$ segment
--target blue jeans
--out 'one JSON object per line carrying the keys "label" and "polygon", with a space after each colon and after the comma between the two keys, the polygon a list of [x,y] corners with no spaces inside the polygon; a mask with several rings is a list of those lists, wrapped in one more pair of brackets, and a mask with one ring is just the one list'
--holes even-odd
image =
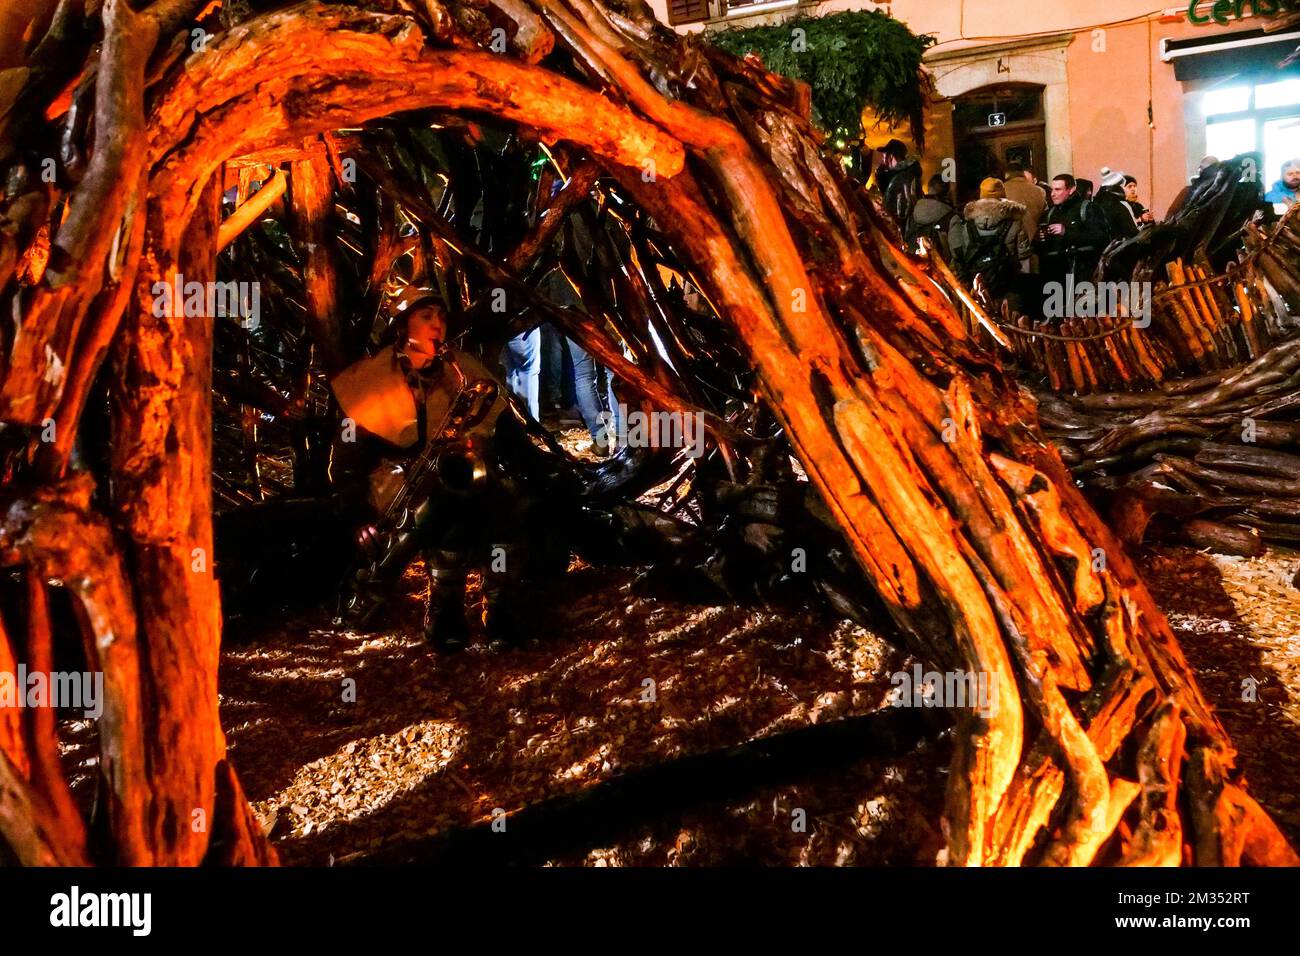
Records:
{"label": "blue jeans", "polygon": [[570,378],[566,373],[565,357],[567,353],[564,336],[548,323],[541,326],[542,338],[542,359],[540,395],[541,403],[549,410],[566,409],[576,404],[572,394],[572,384]]}
{"label": "blue jeans", "polygon": [[[601,369],[590,355],[571,339],[565,338],[573,369],[573,378],[576,401],[584,422],[594,441],[607,441],[614,445],[621,430],[619,409],[612,385],[612,377],[607,370]],[[604,395],[600,386],[599,377],[603,370],[605,379]],[[606,422],[613,434],[606,436]]]}
{"label": "blue jeans", "polygon": [[510,339],[503,349],[502,360],[506,373],[506,385],[512,393],[525,402],[530,415],[535,419],[540,419],[539,397],[541,358],[541,332],[539,327]]}

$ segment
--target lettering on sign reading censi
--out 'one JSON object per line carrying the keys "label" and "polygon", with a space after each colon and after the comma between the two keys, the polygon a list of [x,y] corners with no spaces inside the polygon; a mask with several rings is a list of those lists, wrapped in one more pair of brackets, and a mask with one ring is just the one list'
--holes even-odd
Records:
{"label": "lettering on sign reading censi", "polygon": [[[1212,3],[1205,3],[1205,0],[1191,0],[1187,10],[1187,18],[1192,24],[1201,25],[1213,22],[1222,25],[1227,25],[1233,20],[1242,20],[1248,17],[1267,17],[1279,14],[1300,11],[1300,0],[1216,0]],[[1205,14],[1197,11],[1203,6],[1207,8]]]}

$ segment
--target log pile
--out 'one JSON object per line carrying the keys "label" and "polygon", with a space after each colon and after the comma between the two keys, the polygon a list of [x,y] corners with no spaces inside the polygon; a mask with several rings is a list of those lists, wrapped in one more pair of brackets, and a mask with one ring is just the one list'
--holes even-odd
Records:
{"label": "log pile", "polygon": [[[258,11],[196,0],[160,0],[138,12],[125,0],[64,5],[16,86],[5,87],[0,302],[11,317],[0,340],[0,470],[5,476],[0,556],[28,597],[0,616],[0,661],[51,659],[50,590],[69,588],[91,667],[106,672],[111,699],[99,732],[104,794],[88,828],[57,771],[57,731],[47,722],[0,723],[0,838],[20,862],[255,863],[272,859],[227,760],[215,697],[221,621],[212,558],[213,380],[250,399],[261,383],[211,315],[157,314],[154,284],[217,276],[224,162],[291,149],[285,195],[268,197],[289,219],[301,271],[281,284],[271,316],[300,357],[286,408],[306,409],[322,375],[366,343],[374,286],[344,307],[336,271],[360,260],[369,278],[387,276],[412,218],[421,222],[429,254],[474,303],[500,287],[524,297],[509,319],[522,325],[567,317],[528,296],[537,280],[520,265],[548,243],[535,236],[488,242],[472,233],[474,190],[461,190],[453,160],[395,170],[384,149],[370,150],[363,254],[322,255],[320,238],[348,178],[331,136],[388,118],[424,132],[487,117],[517,141],[566,152],[565,177],[581,182],[595,170],[654,226],[652,248],[632,237],[621,256],[676,263],[701,291],[709,312],[656,318],[658,291],[610,261],[601,268],[631,344],[677,328],[687,354],[723,323],[751,375],[739,395],[714,394],[696,365],[628,363],[596,320],[567,327],[649,404],[710,412],[710,462],[743,481],[775,434],[795,455],[897,639],[930,667],[988,678],[995,713],[956,708],[944,826],[949,864],[1296,864],[1296,852],[1245,789],[1233,746],[1134,566],[1044,436],[1034,402],[972,336],[926,270],[900,252],[878,209],[863,203],[809,121],[806,96],[789,82],[662,27],[640,0],[430,0],[350,6],[309,2]],[[445,206],[428,203],[427,186],[441,173],[451,182]],[[554,203],[561,218],[585,199],[586,187]],[[471,149],[493,152],[476,125]],[[224,238],[243,242],[228,215]],[[467,318],[492,324],[490,309]]]}
{"label": "log pile", "polygon": [[1164,515],[1167,532],[1195,545],[1233,554],[1258,555],[1267,541],[1294,547],[1300,543],[1300,340],[1293,339],[1275,346],[1245,367],[1174,382],[1142,393],[1114,393],[1072,397],[1040,395],[1040,415],[1047,432],[1087,491],[1108,506],[1112,527],[1130,544],[1141,541],[1153,518]]}

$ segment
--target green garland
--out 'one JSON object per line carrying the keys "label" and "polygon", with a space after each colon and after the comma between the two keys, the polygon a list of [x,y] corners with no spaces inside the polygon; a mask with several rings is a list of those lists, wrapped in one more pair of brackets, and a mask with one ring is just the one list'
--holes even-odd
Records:
{"label": "green garland", "polygon": [[868,105],[886,123],[910,122],[915,138],[921,137],[925,82],[921,70],[923,53],[936,41],[932,35],[914,35],[906,25],[886,14],[875,10],[841,12],[822,17],[799,17],[778,25],[726,29],[709,34],[706,39],[738,57],[753,52],[760,56],[767,70],[806,82],[812,87],[813,120],[824,130],[842,139],[856,139],[861,133],[861,111]]}

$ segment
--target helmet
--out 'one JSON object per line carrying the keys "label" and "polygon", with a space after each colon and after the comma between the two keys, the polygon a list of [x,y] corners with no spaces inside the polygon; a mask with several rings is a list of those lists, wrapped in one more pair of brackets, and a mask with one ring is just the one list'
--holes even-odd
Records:
{"label": "helmet", "polygon": [[445,311],[445,306],[440,296],[432,288],[408,285],[394,299],[389,308],[390,318],[396,318],[405,314],[415,308],[430,305],[435,307],[441,311]]}

